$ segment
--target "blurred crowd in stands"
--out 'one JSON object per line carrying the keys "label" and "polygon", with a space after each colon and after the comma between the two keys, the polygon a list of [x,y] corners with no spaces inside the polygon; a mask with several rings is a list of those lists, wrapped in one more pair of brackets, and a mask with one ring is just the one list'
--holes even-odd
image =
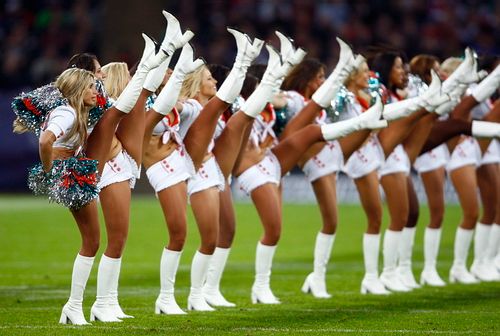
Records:
{"label": "blurred crowd in stands", "polygon": [[[230,65],[233,60],[235,47],[234,42],[225,30],[226,26],[236,27],[253,36],[276,42],[273,32],[277,29],[293,37],[297,44],[308,51],[309,56],[317,57],[329,66],[333,66],[337,58],[337,46],[334,36],[339,36],[352,45],[356,52],[361,52],[371,45],[386,45],[405,51],[409,57],[419,53],[430,53],[442,58],[460,55],[466,45],[474,47],[479,54],[499,54],[500,44],[499,20],[500,16],[500,1],[490,0],[363,0],[225,0],[184,0],[180,1],[162,1],[166,10],[170,11],[178,17],[183,27],[189,27],[197,34],[193,42],[198,54],[202,56],[209,62]],[[89,51],[99,55],[106,46],[102,35],[105,0],[98,1],[92,0],[2,0],[0,13],[0,89],[39,85],[50,81],[64,68],[69,57],[75,53]],[[128,1],[121,1],[121,5],[126,6]],[[127,59],[135,59],[135,54]]]}

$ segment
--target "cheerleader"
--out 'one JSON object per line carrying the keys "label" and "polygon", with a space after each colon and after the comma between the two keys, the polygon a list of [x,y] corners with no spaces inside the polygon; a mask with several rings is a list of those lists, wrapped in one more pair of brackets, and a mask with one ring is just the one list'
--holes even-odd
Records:
{"label": "cheerleader", "polygon": [[[385,121],[379,121],[380,103],[365,115],[354,119],[332,124],[320,125],[308,125],[294,132],[269,150],[261,144],[269,141],[269,129],[274,118],[266,111],[260,122],[255,123],[255,141],[249,141],[239,165],[235,167],[234,174],[237,178],[241,188],[250,195],[256,207],[264,229],[264,233],[257,245],[256,258],[255,279],[251,293],[252,303],[277,304],[281,303],[270,289],[270,279],[273,257],[281,232],[281,198],[279,188],[281,177],[293,168],[308,149],[316,142],[340,138],[358,130],[366,128],[379,128],[385,126]],[[313,115],[318,114],[322,108],[329,106],[339,84],[336,80],[339,73],[335,73],[316,90],[312,101],[304,108],[310,110]],[[263,110],[264,105],[256,105],[253,100],[264,92],[273,92],[268,87],[271,83],[275,84],[277,80],[269,81],[268,75],[273,73],[273,50],[269,47],[270,54],[270,61],[261,83],[242,108],[247,115],[255,115]]]}
{"label": "cheerleader", "polygon": [[[420,285],[443,286],[446,285],[439,275],[436,268],[436,262],[439,249],[439,245],[441,234],[441,227],[444,214],[444,195],[445,167],[447,160],[447,150],[444,144],[443,144],[419,156],[414,163],[414,167],[420,176],[426,193],[429,212],[429,223],[425,230],[424,237],[424,268],[420,277]],[[410,72],[416,75],[423,80],[426,84],[430,84],[430,70],[439,71],[439,61],[436,57],[429,55],[417,55],[410,62]],[[415,227],[418,216],[411,221],[409,220],[404,230],[415,230],[409,228]],[[411,265],[411,244],[406,250],[410,251],[407,255]]]}
{"label": "cheerleader", "polygon": [[[80,325],[88,324],[84,318],[82,309],[83,293],[99,244],[99,227],[95,200],[98,190],[96,173],[102,171],[111,147],[112,140],[119,122],[135,105],[147,73],[154,68],[166,57],[163,52],[155,53],[153,41],[146,39],[146,46],[137,71],[114,105],[106,110],[107,106],[97,99],[94,75],[86,70],[71,68],[65,71],[56,81],[55,86],[63,98],[53,100],[53,96],[48,97],[51,103],[46,112],[50,112],[47,118],[47,125],[40,137],[40,154],[42,163],[40,171],[41,181],[33,174],[33,188],[40,192],[48,194],[49,198],[69,207],[79,227],[82,238],[82,247],[74,263],[70,298],[63,308],[60,323],[70,323]],[[98,319],[120,321],[115,316],[110,317],[107,312],[98,315],[93,308],[90,316]],[[78,147],[86,142],[85,154],[92,160],[76,157]],[[97,104],[99,111],[107,111],[102,115],[89,115],[89,107]],[[24,123],[24,127],[36,131],[31,119]],[[92,126],[97,122],[87,139],[87,122]],[[38,113],[38,117],[44,118],[44,113]],[[38,186],[46,185],[42,191]],[[37,107],[30,104],[30,110]],[[44,174],[52,168],[49,175]],[[57,180],[63,178],[64,184]],[[16,131],[20,124],[18,119]],[[43,100],[34,99],[37,103]],[[58,159],[68,159],[63,162]],[[29,101],[23,100],[24,105]],[[102,295],[108,296],[107,292]]]}
{"label": "cheerleader", "polygon": [[[170,242],[163,254],[161,264],[161,291],[156,303],[156,313],[179,314],[184,313],[178,306],[173,295],[173,287],[178,263],[185,239],[187,194],[191,195],[191,204],[196,217],[202,239],[202,247],[196,252],[193,262],[191,276],[191,290],[188,299],[188,310],[210,311],[214,309],[205,301],[202,289],[210,259],[215,247],[219,222],[218,215],[219,203],[218,196],[219,188],[223,188],[224,180],[214,156],[207,150],[212,139],[220,115],[238,95],[244,80],[246,69],[257,55],[262,44],[259,40],[253,43],[243,34],[234,30],[228,30],[236,37],[238,48],[238,55],[232,70],[220,89],[216,91],[215,86],[216,82],[207,67],[201,65],[202,60],[192,61],[192,50],[187,44],[183,50],[180,61],[147,116],[146,137],[152,132],[161,140],[155,140],[155,135],[149,141],[161,141],[159,145],[148,146],[149,150],[144,160],[150,182],[158,194],[165,216],[170,235]],[[180,92],[183,101],[175,104]],[[172,116],[165,121],[164,115]],[[159,118],[161,123],[155,126]],[[174,199],[176,206],[171,206]]]}

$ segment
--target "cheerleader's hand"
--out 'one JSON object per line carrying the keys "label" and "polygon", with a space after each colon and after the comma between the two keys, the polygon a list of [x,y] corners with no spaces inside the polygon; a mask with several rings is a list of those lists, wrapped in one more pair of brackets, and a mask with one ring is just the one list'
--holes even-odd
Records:
{"label": "cheerleader's hand", "polygon": [[161,49],[169,56],[172,56],[176,49],[182,48],[187,42],[189,42],[194,35],[194,33],[188,29],[183,35],[182,33],[179,21],[171,14],[163,10],[162,12],[167,21],[167,26],[165,36],[161,45]]}

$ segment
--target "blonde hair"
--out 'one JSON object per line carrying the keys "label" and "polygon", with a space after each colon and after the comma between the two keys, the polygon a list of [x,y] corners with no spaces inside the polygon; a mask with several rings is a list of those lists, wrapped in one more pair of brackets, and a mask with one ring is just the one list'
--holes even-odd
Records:
{"label": "blonde hair", "polygon": [[15,117],[17,118],[13,121],[13,132],[19,134],[20,134],[24,133],[28,131],[28,129],[22,121],[23,120],[19,117]]}
{"label": "blonde hair", "polygon": [[128,67],[126,63],[122,62],[113,62],[109,63],[102,67],[102,71],[106,74],[106,78],[104,80],[104,87],[107,94],[112,98],[116,100],[123,91],[130,80],[130,76]]}
{"label": "blonde hair", "polygon": [[354,69],[353,70],[348,76],[344,82],[344,84],[347,88],[351,82],[355,81],[357,76],[361,73],[362,69],[362,66],[368,62],[364,61],[356,68]]}
{"label": "blonde hair", "polygon": [[440,69],[447,77],[451,75],[462,62],[462,59],[455,57],[451,57],[442,62]]}
{"label": "blonde hair", "polygon": [[75,68],[71,68],[64,71],[56,80],[55,85],[60,91],[63,96],[68,100],[70,106],[74,108],[76,112],[76,121],[70,131],[65,138],[67,140],[77,139],[78,145],[82,145],[85,141],[87,134],[87,128],[88,114],[91,107],[85,106],[83,98],[84,99],[85,90],[95,84],[96,78],[92,73],[86,70]]}
{"label": "blonde hair", "polygon": [[181,90],[179,96],[180,99],[188,99],[193,98],[200,92],[203,76],[204,71],[209,69],[204,65],[193,72],[187,75],[182,85]]}

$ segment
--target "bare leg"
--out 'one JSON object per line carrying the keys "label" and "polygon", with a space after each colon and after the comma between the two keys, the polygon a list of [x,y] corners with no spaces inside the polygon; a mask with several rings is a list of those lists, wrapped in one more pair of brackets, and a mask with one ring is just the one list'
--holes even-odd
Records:
{"label": "bare leg", "polygon": [[479,209],[478,200],[476,192],[477,188],[477,182],[475,168],[472,164],[456,169],[450,172],[450,176],[458,196],[463,214],[463,218],[460,227],[466,230],[473,230],[478,219]]}
{"label": "bare leg", "polygon": [[323,224],[321,232],[330,235],[335,234],[337,225],[337,214],[336,191],[336,175],[334,173],[322,177],[312,182],[312,186],[320,209]]}
{"label": "bare leg", "polygon": [[90,257],[94,257],[96,254],[99,247],[100,237],[100,230],[99,226],[98,217],[97,206],[96,201],[92,201],[81,209],[71,212],[78,226],[81,235],[82,243],[79,253],[81,256]]}
{"label": "bare leg", "polygon": [[127,239],[129,226],[129,216],[131,196],[131,192],[128,180],[121,182],[112,184],[102,189],[99,195],[105,221],[108,241],[105,255],[111,258],[120,258],[122,254]]}
{"label": "bare leg", "polygon": [[354,180],[356,185],[365,214],[367,218],[367,229],[366,233],[371,234],[379,234],[382,220],[382,204],[379,189],[379,183],[378,176],[376,171],[373,171],[364,176]]}
{"label": "bare leg", "polygon": [[145,126],[145,104],[150,92],[143,89],[134,107],[123,119],[119,124],[118,128],[116,131],[116,135],[127,152],[136,162],[139,166],[142,161],[142,139],[144,138]]}
{"label": "bare leg", "polygon": [[466,121],[470,121],[470,115],[472,108],[479,104],[478,103],[473,97],[472,95],[471,95],[463,97],[460,102],[454,109],[450,114],[450,118],[455,119],[463,120]]}
{"label": "bare leg", "polygon": [[390,221],[389,230],[394,231],[401,231],[406,224],[409,212],[409,207],[407,187],[407,176],[403,173],[395,173],[386,175],[381,178],[381,184],[385,192],[390,215]]}
{"label": "bare leg", "polygon": [[297,131],[310,124],[312,124],[317,116],[322,109],[323,108],[312,100],[310,100],[306,106],[293,118],[288,122],[280,137],[281,140],[286,138]]}
{"label": "bare leg", "polygon": [[201,242],[200,252],[205,255],[212,255],[215,249],[217,241],[220,218],[219,220],[219,192],[216,187],[212,187],[192,194],[190,198],[191,202],[191,206],[200,232]]}
{"label": "bare leg", "polygon": [[249,132],[254,119],[239,111],[230,118],[220,136],[216,139],[214,148],[212,152],[215,156],[218,164],[225,178],[227,178],[231,172],[239,155],[242,145],[248,137]]}
{"label": "bare leg", "polygon": [[419,202],[414,187],[412,180],[410,176],[408,176],[407,179],[407,186],[409,206],[409,214],[407,222],[405,226],[409,228],[413,228],[417,225],[419,216]]}
{"label": "bare leg", "polygon": [[297,163],[305,152],[311,145],[319,141],[323,141],[323,136],[319,125],[308,125],[294,133],[293,135],[283,140],[277,145],[270,150],[274,153],[280,163],[282,176],[289,172]]}
{"label": "bare leg", "polygon": [[212,139],[218,119],[228,106],[227,103],[214,96],[203,108],[198,116],[189,129],[184,140],[185,146],[192,160],[196,170],[198,170],[202,163],[209,144]]}
{"label": "bare leg", "polygon": [[487,164],[479,167],[476,171],[478,187],[479,187],[480,195],[483,207],[483,211],[482,216],[480,222],[484,224],[492,224],[495,220],[496,210],[498,202],[498,190],[499,176],[496,174],[498,173],[497,164]]}
{"label": "bare leg", "polygon": [[224,191],[220,192],[220,220],[219,233],[217,247],[224,248],[230,248],[234,239],[236,222],[235,214],[233,205],[230,185],[226,183]]}
{"label": "bare leg", "polygon": [[260,219],[264,229],[264,234],[260,241],[263,245],[270,246],[274,246],[278,243],[281,234],[282,212],[277,185],[269,183],[261,186],[255,189],[251,192],[251,198],[256,207]]}
{"label": "bare leg", "polygon": [[448,120],[439,121],[439,120],[435,122],[429,135],[426,141],[421,150],[419,155],[429,151],[443,143],[460,134],[467,135],[471,135],[472,126],[472,122],[455,119],[446,119]]}
{"label": "bare leg", "polygon": [[416,125],[407,138],[404,140],[403,145],[406,152],[409,158],[411,164],[413,164],[418,156],[432,129],[432,126],[437,119],[438,115],[434,113],[429,113],[418,121]]}
{"label": "bare leg", "polygon": [[169,235],[169,242],[166,249],[173,251],[182,251],[185,242],[187,229],[187,213],[186,209],[187,205],[187,187],[186,182],[181,182],[168,188],[162,190],[157,194],[162,208]]}
{"label": "bare leg", "polygon": [[402,143],[405,138],[409,135],[411,131],[415,126],[418,120],[424,116],[428,114],[425,110],[421,110],[414,113],[407,117],[396,120],[390,123],[388,127],[381,130],[378,134],[378,138],[383,150],[386,158],[393,151],[396,146]]}
{"label": "bare leg", "polygon": [[371,134],[371,130],[360,130],[338,140],[342,150],[344,158],[344,162],[347,162],[351,155],[362,146],[365,141]]}
{"label": "bare leg", "polygon": [[445,210],[444,199],[445,167],[440,167],[440,168],[426,172],[421,174],[422,181],[426,192],[428,202],[428,206],[430,214],[430,222],[428,227],[433,229],[437,229],[441,228]]}
{"label": "bare leg", "polygon": [[126,114],[113,107],[112,107],[106,111],[94,128],[87,141],[86,151],[86,155],[90,158],[98,160],[98,171],[102,172],[108,155],[111,148],[111,143],[115,133],[115,131],[120,121]]}

